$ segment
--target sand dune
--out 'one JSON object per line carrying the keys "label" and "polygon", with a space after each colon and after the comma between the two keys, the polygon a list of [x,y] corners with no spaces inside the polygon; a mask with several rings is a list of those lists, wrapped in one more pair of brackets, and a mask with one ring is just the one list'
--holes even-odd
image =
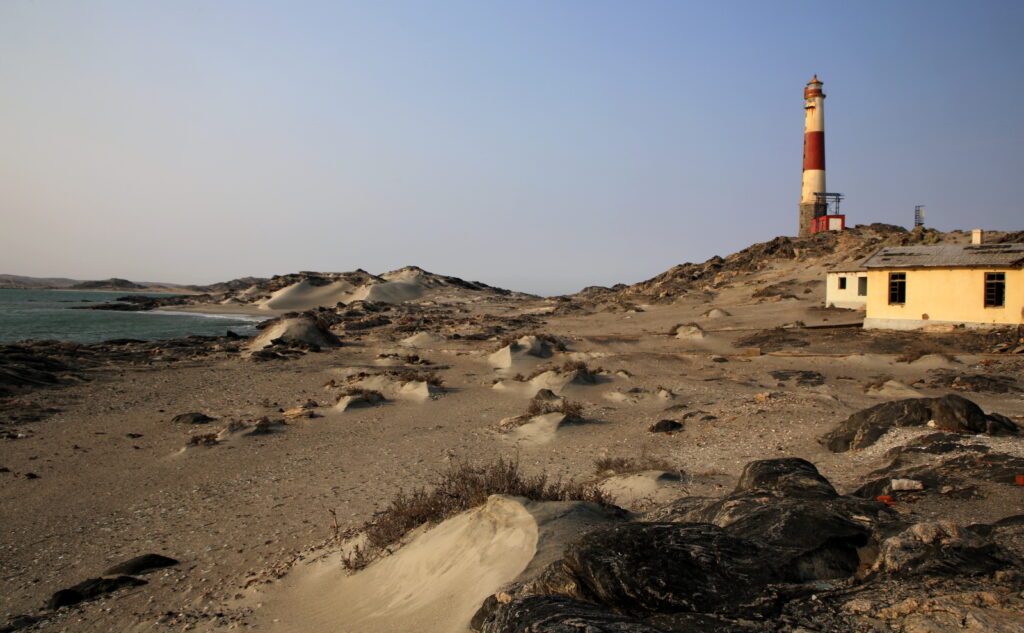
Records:
{"label": "sand dune", "polygon": [[521,365],[525,360],[532,363],[539,359],[550,358],[553,354],[551,344],[547,341],[536,336],[529,335],[522,337],[488,356],[488,362],[494,367],[500,369],[507,369]]}
{"label": "sand dune", "polygon": [[271,345],[274,340],[281,339],[287,343],[299,343],[315,345],[323,347],[334,347],[340,345],[339,339],[323,327],[314,319],[307,317],[296,317],[281,320],[264,329],[261,333],[252,339],[248,349],[254,351],[263,349]]}
{"label": "sand dune", "polygon": [[406,632],[429,633],[462,633],[485,598],[524,574],[532,575],[557,558],[566,542],[588,526],[610,520],[595,505],[583,503],[536,503],[517,497],[494,495],[484,505],[454,517],[417,534],[397,552],[352,575],[344,574],[336,557],[296,570],[285,579],[283,588],[263,597],[264,607],[257,612],[260,629],[279,633],[338,630],[378,633]]}
{"label": "sand dune", "polygon": [[315,286],[306,280],[302,281],[280,289],[271,294],[269,298],[259,302],[259,308],[267,310],[306,310],[322,306],[332,306],[340,302],[348,303],[355,286],[344,280],[339,280],[323,286]]}

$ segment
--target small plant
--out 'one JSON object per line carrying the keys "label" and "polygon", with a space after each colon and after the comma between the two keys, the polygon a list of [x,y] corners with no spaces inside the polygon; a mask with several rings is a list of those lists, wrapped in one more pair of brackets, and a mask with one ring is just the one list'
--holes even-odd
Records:
{"label": "small plant", "polygon": [[218,443],[217,433],[204,433],[200,434],[191,435],[188,442],[188,446],[212,446]]}
{"label": "small plant", "polygon": [[569,360],[564,363],[560,369],[561,373],[569,373],[575,371],[590,373],[590,370],[585,362],[578,360]]}
{"label": "small plant", "polygon": [[520,418],[524,421],[537,416],[553,413],[561,413],[570,421],[581,421],[584,408],[582,403],[570,401],[566,399],[556,400],[558,401],[545,400],[535,397],[531,401],[525,413]]}
{"label": "small plant", "polygon": [[438,523],[454,515],[485,503],[490,495],[497,494],[520,496],[537,501],[587,501],[606,506],[612,505],[610,499],[595,486],[549,479],[545,474],[529,476],[522,472],[518,459],[500,459],[487,464],[464,463],[452,466],[431,489],[419,488],[407,493],[401,490],[388,507],[359,529],[365,537],[365,547],[356,547],[341,562],[349,570],[361,569],[399,543],[404,536],[421,525]]}
{"label": "small plant", "polygon": [[894,379],[893,376],[886,374],[878,376],[873,380],[866,383],[863,389],[865,393],[873,389],[877,390],[882,388],[886,382]]}
{"label": "small plant", "polygon": [[675,472],[679,470],[666,460],[641,453],[641,455],[633,457],[619,456],[614,457],[608,456],[599,458],[595,462],[595,470],[597,474],[613,474],[617,475],[632,474],[652,470],[658,470]]}
{"label": "small plant", "polygon": [[371,403],[376,403],[384,401],[384,396],[379,391],[367,389],[359,387],[348,387],[340,392],[339,396],[339,400],[345,397],[360,397]]}
{"label": "small plant", "polygon": [[413,371],[391,371],[386,373],[390,376],[403,383],[412,382],[425,382],[433,386],[443,389],[443,380],[434,372],[424,373]]}
{"label": "small plant", "polygon": [[284,420],[277,421],[273,421],[268,417],[265,416],[260,418],[255,422],[254,427],[251,433],[255,435],[266,434],[272,433],[274,425],[284,424]]}

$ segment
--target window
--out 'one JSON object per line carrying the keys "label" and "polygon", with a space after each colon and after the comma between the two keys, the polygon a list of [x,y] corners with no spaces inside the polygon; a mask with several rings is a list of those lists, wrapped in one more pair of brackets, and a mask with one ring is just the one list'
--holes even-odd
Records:
{"label": "window", "polygon": [[889,273],[889,304],[905,304],[906,300],[906,273]]}
{"label": "window", "polygon": [[1005,300],[1005,273],[985,273],[984,307],[1003,307]]}
{"label": "window", "polygon": [[845,290],[847,286],[847,280],[845,277],[842,277],[838,278],[838,289],[841,290]]}
{"label": "window", "polygon": [[858,283],[857,296],[867,296],[868,277],[858,277]]}

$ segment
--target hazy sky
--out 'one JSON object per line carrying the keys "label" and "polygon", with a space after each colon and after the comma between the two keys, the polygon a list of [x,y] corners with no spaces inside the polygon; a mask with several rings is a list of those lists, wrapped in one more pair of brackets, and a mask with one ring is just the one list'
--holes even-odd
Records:
{"label": "hazy sky", "polygon": [[800,189],[804,85],[815,72],[825,82],[828,189],[845,193],[848,222],[911,224],[914,204],[926,204],[928,225],[943,229],[1024,229],[1024,2],[841,2],[590,0],[273,2],[213,0],[3,0],[0,4],[0,272],[35,276],[106,277],[197,283],[306,270],[383,272],[408,265],[520,290],[549,294],[648,278],[678,263],[731,253],[752,243],[795,233]]}

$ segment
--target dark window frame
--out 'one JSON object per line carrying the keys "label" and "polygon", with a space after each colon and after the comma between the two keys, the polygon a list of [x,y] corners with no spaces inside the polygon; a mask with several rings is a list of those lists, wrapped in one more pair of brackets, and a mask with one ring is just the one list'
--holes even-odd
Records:
{"label": "dark window frame", "polygon": [[846,290],[847,286],[847,281],[846,277],[839,277],[838,280],[838,289],[841,290]]}
{"label": "dark window frame", "polygon": [[858,284],[857,295],[863,297],[867,296],[868,280],[867,276],[862,276],[857,278]]}
{"label": "dark window frame", "polygon": [[985,272],[983,302],[984,307],[1001,308],[1005,307],[1005,272]]}
{"label": "dark window frame", "polygon": [[896,273],[889,273],[888,302],[891,305],[905,305],[906,301],[907,278],[905,272],[900,272]]}

